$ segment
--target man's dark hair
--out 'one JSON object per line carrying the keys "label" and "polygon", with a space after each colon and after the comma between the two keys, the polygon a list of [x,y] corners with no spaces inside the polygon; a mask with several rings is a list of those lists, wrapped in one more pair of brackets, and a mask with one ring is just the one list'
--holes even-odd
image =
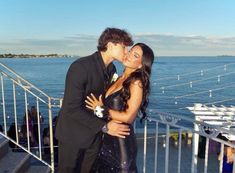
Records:
{"label": "man's dark hair", "polygon": [[130,46],[133,45],[133,41],[130,34],[123,30],[116,28],[106,28],[101,35],[98,41],[98,45],[97,47],[99,51],[105,51],[107,50],[107,46],[106,48],[108,42],[117,43],[122,43],[126,46]]}

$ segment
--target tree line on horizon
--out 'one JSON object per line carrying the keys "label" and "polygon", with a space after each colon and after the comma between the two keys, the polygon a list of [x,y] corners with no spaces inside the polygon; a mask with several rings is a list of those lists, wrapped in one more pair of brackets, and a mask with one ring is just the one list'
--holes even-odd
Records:
{"label": "tree line on horizon", "polygon": [[13,54],[9,53],[7,54],[0,54],[0,58],[29,58],[36,57],[34,58],[41,57],[73,57],[70,55],[60,55],[55,53],[51,54]]}

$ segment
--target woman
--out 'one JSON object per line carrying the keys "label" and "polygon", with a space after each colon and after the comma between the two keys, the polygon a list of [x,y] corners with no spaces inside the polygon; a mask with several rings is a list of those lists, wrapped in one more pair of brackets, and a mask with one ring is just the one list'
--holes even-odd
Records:
{"label": "woman", "polygon": [[150,81],[151,67],[153,63],[154,59],[154,55],[152,50],[146,45],[142,43],[136,43],[132,48],[129,53],[123,61],[123,64],[125,67],[124,73],[119,77],[113,85],[111,85],[105,94],[103,100],[103,104],[101,97],[97,100],[92,93],[90,97],[87,97],[86,103],[87,108],[93,110],[96,115],[100,118],[106,119],[107,121],[110,119],[116,120],[129,125],[130,129],[130,135],[123,139],[123,138],[114,137],[107,134],[104,134],[101,148],[96,164],[95,168],[97,172],[137,172],[136,160],[137,150],[136,138],[133,130],[132,123],[135,119],[139,109],[141,110],[143,116],[142,116],[141,120],[146,117],[146,109],[148,102],[148,96],[150,89]]}

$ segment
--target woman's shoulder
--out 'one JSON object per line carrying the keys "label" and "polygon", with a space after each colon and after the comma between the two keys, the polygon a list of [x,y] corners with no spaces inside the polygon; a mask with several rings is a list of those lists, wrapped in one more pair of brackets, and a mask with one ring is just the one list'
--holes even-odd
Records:
{"label": "woman's shoulder", "polygon": [[142,82],[140,79],[138,79],[134,80],[131,84],[132,84],[131,87],[132,85],[137,87],[137,86],[141,88],[143,87],[143,83]]}

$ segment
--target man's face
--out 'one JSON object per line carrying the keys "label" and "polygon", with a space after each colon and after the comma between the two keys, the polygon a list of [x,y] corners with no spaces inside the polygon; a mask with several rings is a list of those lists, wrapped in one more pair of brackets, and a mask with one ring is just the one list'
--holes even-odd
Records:
{"label": "man's face", "polygon": [[116,60],[120,62],[122,62],[124,58],[128,52],[127,46],[123,45],[125,44],[117,43],[112,43],[112,47],[111,51],[112,57]]}

